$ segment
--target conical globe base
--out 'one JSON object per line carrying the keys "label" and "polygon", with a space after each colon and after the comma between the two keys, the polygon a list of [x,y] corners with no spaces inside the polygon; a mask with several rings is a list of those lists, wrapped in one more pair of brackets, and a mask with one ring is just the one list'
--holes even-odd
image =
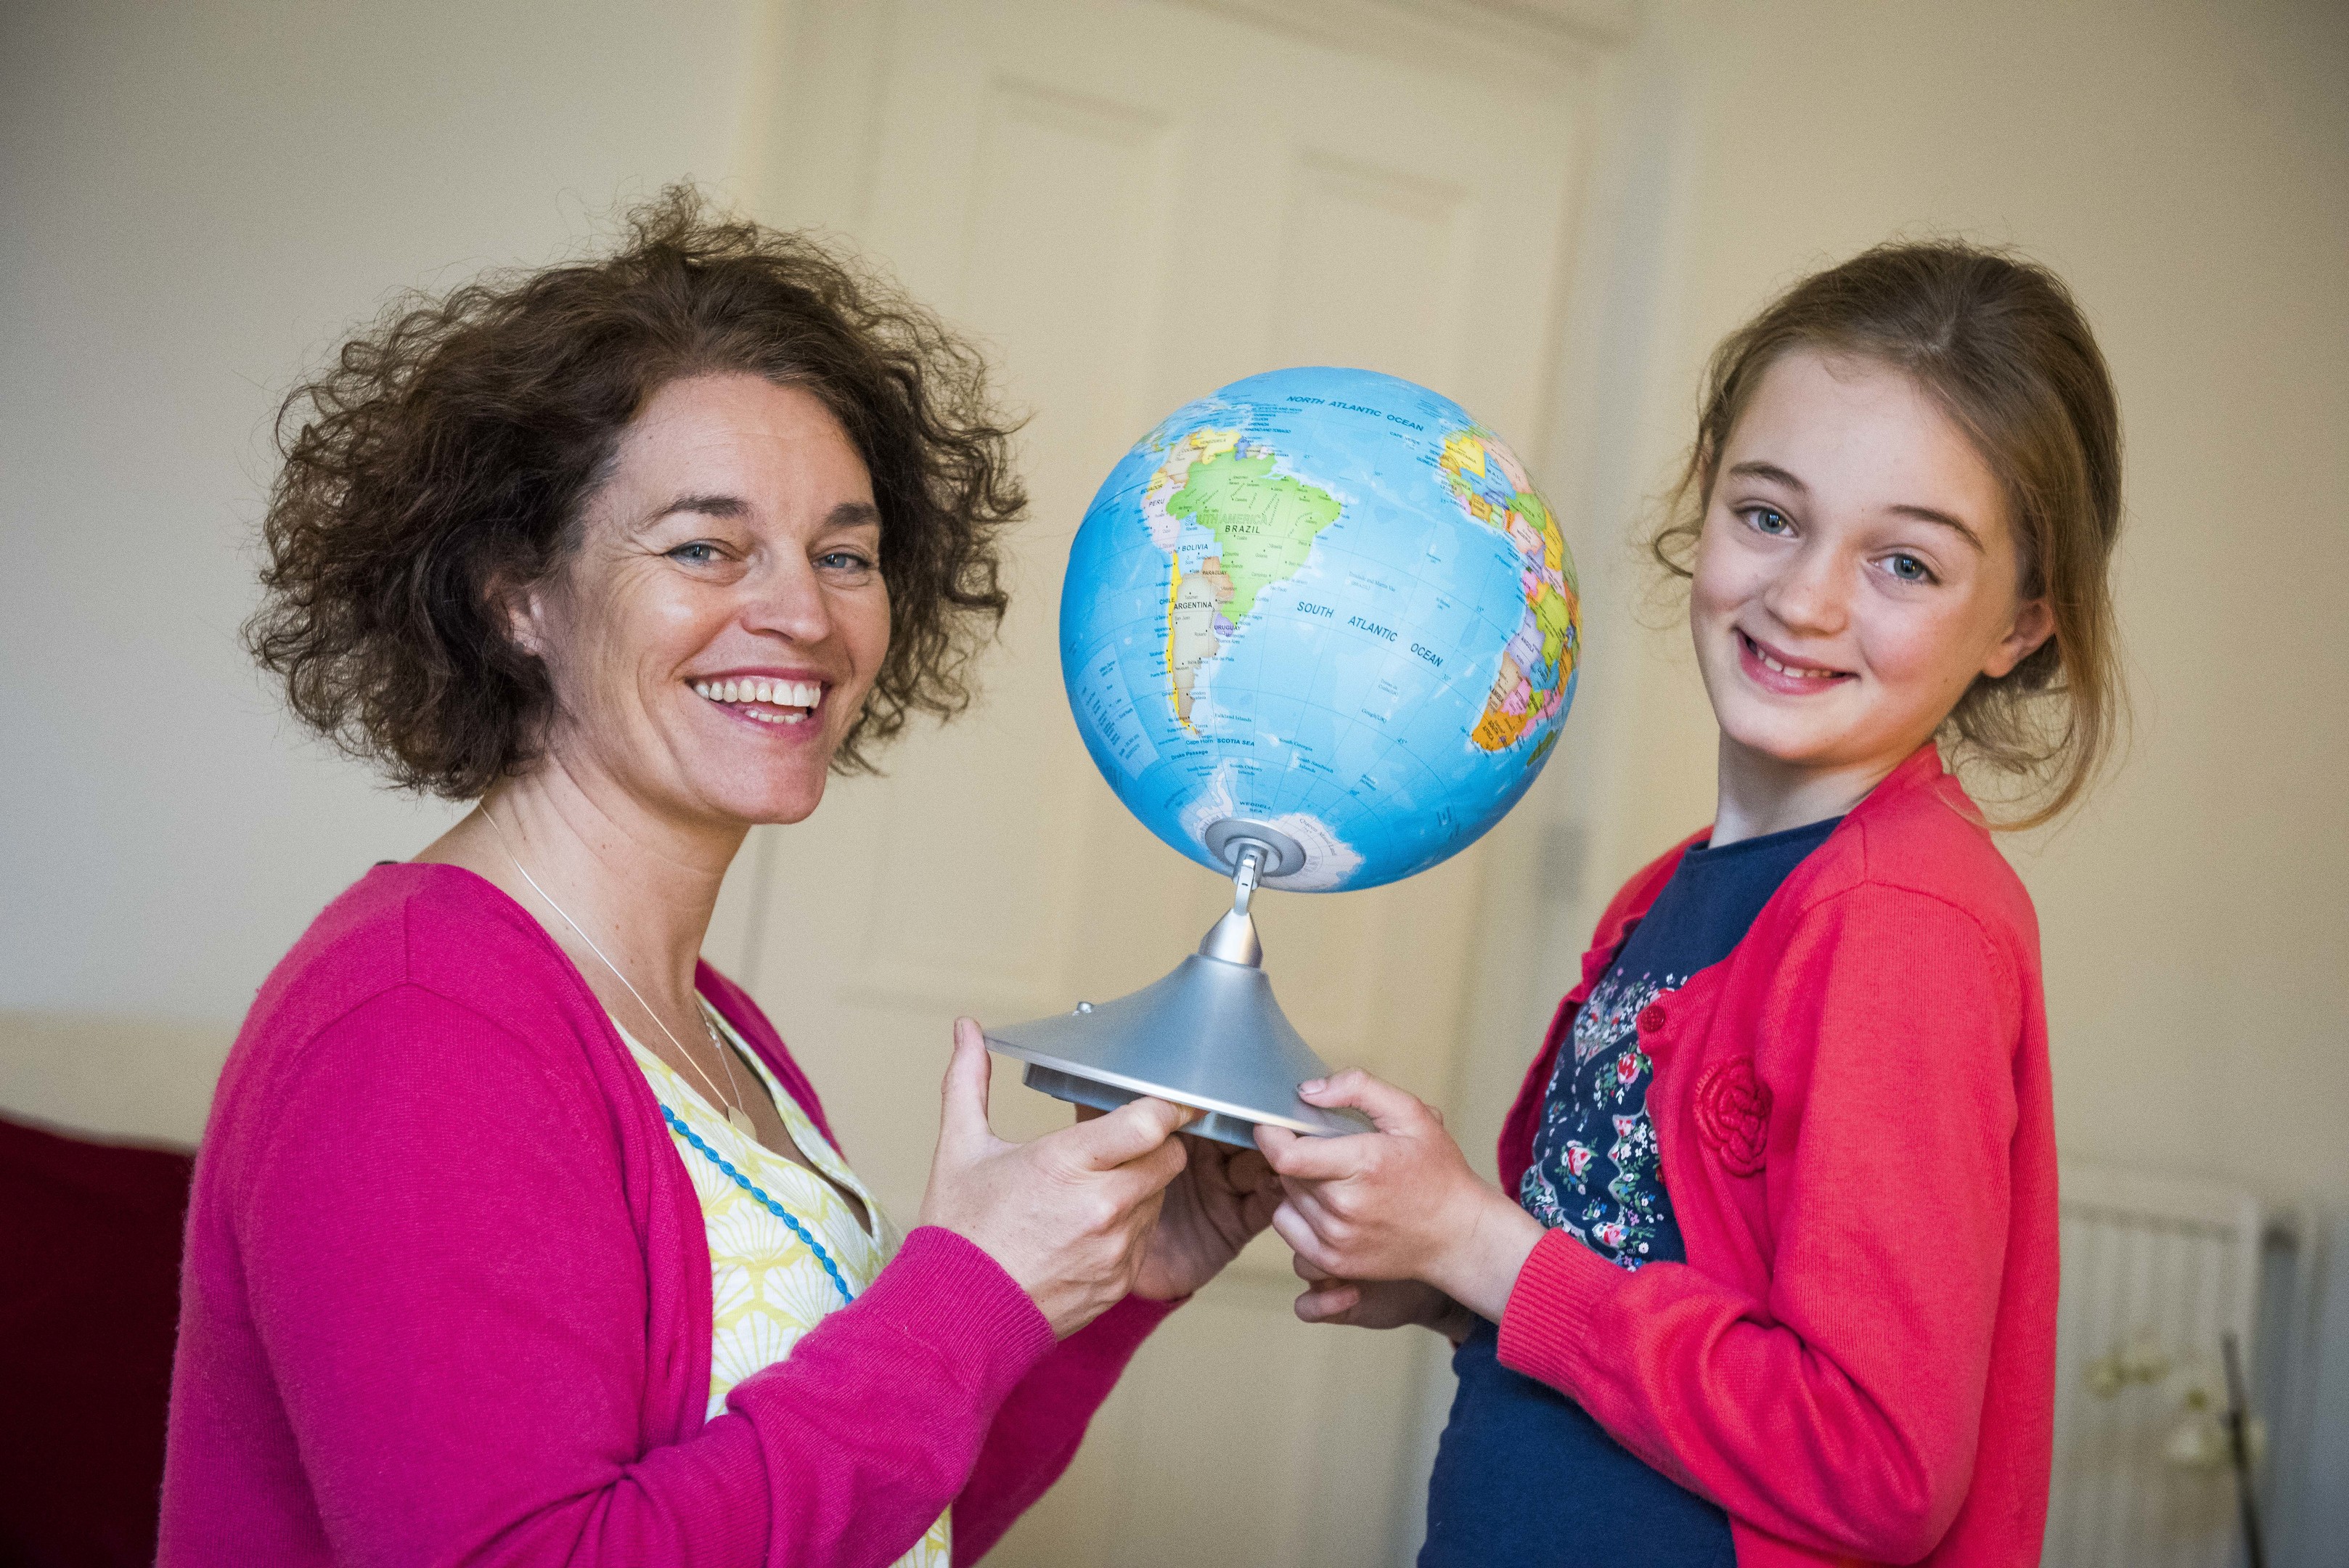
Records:
{"label": "conical globe base", "polygon": [[1323,1111],[1299,1097],[1297,1085],[1330,1071],[1285,1017],[1261,969],[1195,953],[1160,981],[1120,999],[987,1033],[991,1049],[1026,1063],[1025,1083],[1058,1098],[1106,1110],[1146,1094],[1207,1112],[1185,1131],[1241,1147],[1253,1147],[1253,1127],[1269,1124],[1309,1135],[1333,1136],[1370,1130],[1371,1123],[1350,1111]]}

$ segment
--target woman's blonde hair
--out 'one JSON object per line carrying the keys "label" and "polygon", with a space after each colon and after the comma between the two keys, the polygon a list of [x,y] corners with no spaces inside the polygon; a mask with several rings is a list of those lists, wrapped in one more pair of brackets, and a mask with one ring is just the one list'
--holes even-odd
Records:
{"label": "woman's blonde hair", "polygon": [[2045,598],[2055,628],[2048,640],[2003,677],[1979,676],[1949,714],[1938,737],[1957,767],[1994,774],[1999,797],[2023,809],[1994,824],[2004,830],[2039,826],[2080,800],[2123,732],[2127,715],[2108,571],[2121,521],[2121,435],[2117,404],[2105,360],[2068,288],[2046,268],[1993,249],[1956,242],[1884,244],[1795,284],[1717,348],[1708,365],[1695,441],[1649,545],[1657,560],[1679,577],[1692,576],[1695,548],[1727,439],[1768,369],[1787,352],[1806,349],[1882,364],[1912,377],[1963,430],[2002,485],[2020,556],[2023,598]]}

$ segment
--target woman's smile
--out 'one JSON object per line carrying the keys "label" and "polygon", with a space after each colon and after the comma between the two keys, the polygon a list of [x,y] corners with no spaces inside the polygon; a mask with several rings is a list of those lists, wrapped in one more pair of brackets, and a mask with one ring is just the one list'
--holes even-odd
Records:
{"label": "woman's smile", "polygon": [[768,726],[800,727],[817,715],[831,683],[807,672],[729,671],[722,675],[693,679],[689,684],[693,692],[731,717]]}

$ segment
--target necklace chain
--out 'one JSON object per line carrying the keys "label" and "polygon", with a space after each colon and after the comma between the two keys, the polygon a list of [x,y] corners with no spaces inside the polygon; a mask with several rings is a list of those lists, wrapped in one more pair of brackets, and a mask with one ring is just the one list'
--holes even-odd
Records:
{"label": "necklace chain", "polygon": [[731,1094],[719,1091],[716,1084],[628,980],[625,973],[605,955],[579,924],[538,884],[520,860],[502,826],[484,804],[479,808],[499,839],[502,852],[533,891],[560,917],[619,981],[670,1042],[688,1066],[719,1096],[731,1122],[748,1134],[749,1115],[728,1060],[729,1052],[705,1012],[696,1005],[704,1032],[717,1052]]}

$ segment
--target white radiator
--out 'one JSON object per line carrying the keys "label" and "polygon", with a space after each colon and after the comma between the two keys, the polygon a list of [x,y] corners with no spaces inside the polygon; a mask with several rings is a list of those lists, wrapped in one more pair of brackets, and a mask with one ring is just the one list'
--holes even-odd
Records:
{"label": "white radiator", "polygon": [[2248,1192],[2132,1172],[2068,1165],[2062,1171],[2062,1258],[2053,1488],[2044,1563],[2050,1568],[2226,1568],[2239,1560],[2236,1490],[2222,1424],[2226,1405],[2220,1335],[2235,1334],[2249,1380],[2260,1276],[2263,1212]]}

